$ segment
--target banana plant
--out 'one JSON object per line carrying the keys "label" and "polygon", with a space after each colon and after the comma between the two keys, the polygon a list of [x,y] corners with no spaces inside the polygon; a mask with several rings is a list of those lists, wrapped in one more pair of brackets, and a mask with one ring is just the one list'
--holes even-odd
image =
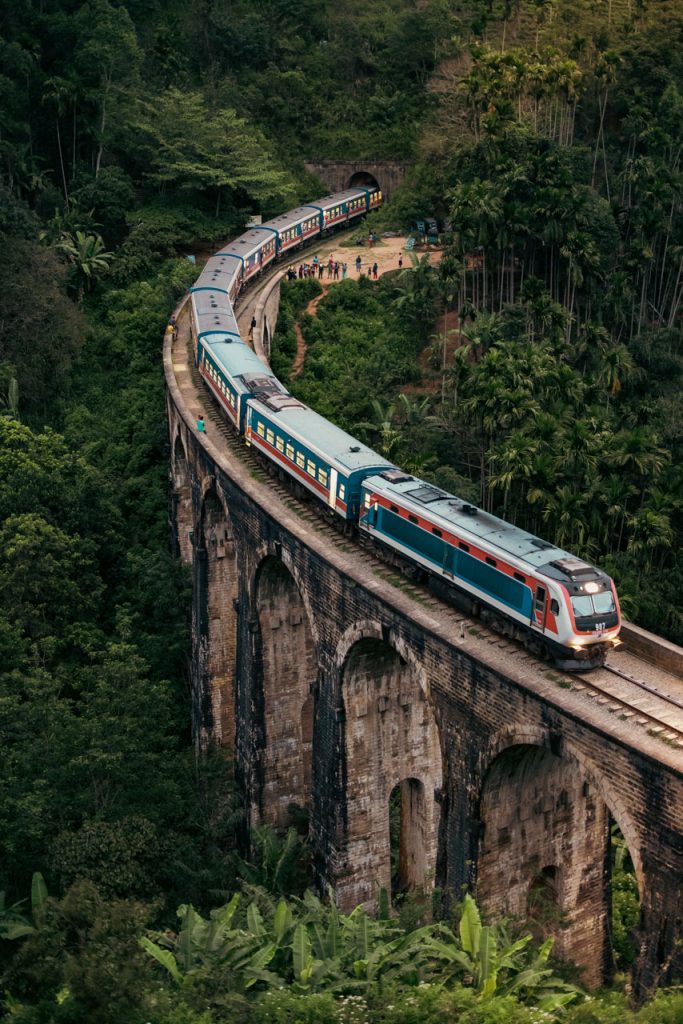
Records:
{"label": "banana plant", "polygon": [[45,909],[45,903],[48,897],[48,891],[43,877],[40,872],[35,872],[32,877],[31,896],[31,910],[32,922],[20,911],[26,900],[21,900],[7,908],[5,898],[5,891],[0,892],[0,939],[9,940],[15,940],[33,934],[40,928],[44,921]]}

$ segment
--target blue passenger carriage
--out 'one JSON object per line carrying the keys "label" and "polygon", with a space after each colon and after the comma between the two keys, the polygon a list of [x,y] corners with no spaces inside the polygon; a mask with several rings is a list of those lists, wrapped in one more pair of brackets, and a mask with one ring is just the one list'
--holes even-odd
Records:
{"label": "blue passenger carriage", "polygon": [[246,282],[257,274],[275,258],[277,238],[275,232],[256,227],[251,229],[224,247],[217,255],[229,255],[238,257],[242,262],[242,281]]}
{"label": "blue passenger carriage", "polygon": [[242,272],[242,258],[226,253],[218,253],[208,259],[193,287],[193,291],[206,288],[226,294],[232,304],[236,301],[240,289]]}
{"label": "blue passenger carriage", "polygon": [[198,363],[199,347],[205,339],[226,342],[240,342],[240,336],[238,324],[227,293],[207,287],[194,286],[191,290],[190,299],[190,307],[193,329],[192,333],[195,352],[195,359]]}
{"label": "blue passenger carriage", "polygon": [[350,522],[357,519],[360,503],[361,483],[366,476],[392,467],[391,463],[290,395],[273,393],[249,400],[245,438],[267,458],[306,489],[311,492],[333,512]]}
{"label": "blue passenger carriage", "polygon": [[354,188],[328,195],[310,205],[319,210],[322,230],[343,224],[367,212],[369,208],[369,190],[364,188]]}
{"label": "blue passenger carriage", "polygon": [[278,254],[293,248],[320,233],[320,211],[312,206],[305,205],[281,215],[266,222],[261,226],[265,229],[270,229],[276,232]]}
{"label": "blue passenger carriage", "polygon": [[284,393],[282,386],[269,368],[265,367],[251,348],[239,340],[230,341],[219,335],[209,335],[199,342],[197,364],[200,372],[230,420],[240,433],[244,432],[248,400],[255,394],[269,394]]}

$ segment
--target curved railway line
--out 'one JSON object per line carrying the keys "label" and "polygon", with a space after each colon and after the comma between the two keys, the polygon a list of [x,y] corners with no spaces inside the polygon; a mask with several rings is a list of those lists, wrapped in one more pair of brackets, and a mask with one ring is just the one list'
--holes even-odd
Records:
{"label": "curved railway line", "polygon": [[[649,642],[662,648],[653,659],[629,650],[628,641],[611,656],[606,666],[581,675],[565,672],[539,660],[519,643],[491,630],[479,620],[470,618],[436,595],[425,585],[409,581],[394,567],[387,564],[371,549],[365,548],[363,557],[373,560],[372,573],[385,585],[396,588],[425,608],[434,610],[452,626],[454,636],[464,644],[476,639],[493,646],[522,667],[530,663],[555,684],[600,707],[603,711],[639,728],[673,748],[683,751],[683,675],[679,667],[663,668],[672,645],[660,638],[648,635]],[[330,543],[346,554],[353,553],[356,543],[344,535],[308,501],[294,494],[291,489],[264,465],[257,453],[234,431],[223,415],[217,402],[206,388],[194,363],[187,308],[184,302],[177,311],[179,332],[172,354],[174,369],[189,369],[195,392],[212,401],[202,403],[210,430],[217,431],[230,453],[246,465],[251,476],[267,484],[281,502]],[[282,264],[269,270],[241,296],[236,306],[236,314],[246,339],[251,319],[262,295],[282,269]],[[315,248],[321,252],[330,246],[339,247],[340,236],[336,235],[333,241],[317,241]]]}

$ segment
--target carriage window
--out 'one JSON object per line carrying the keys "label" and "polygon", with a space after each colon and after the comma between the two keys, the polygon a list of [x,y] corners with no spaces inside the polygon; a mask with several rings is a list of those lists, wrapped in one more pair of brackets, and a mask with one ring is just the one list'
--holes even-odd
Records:
{"label": "carriage window", "polygon": [[526,583],[526,577],[518,572],[514,572],[513,575],[516,580],[522,583]]}
{"label": "carriage window", "polygon": [[408,518],[411,523],[418,524],[418,518],[415,516],[409,513]]}
{"label": "carriage window", "polygon": [[339,487],[339,495],[340,499],[345,500],[345,486],[346,485],[342,484]]}
{"label": "carriage window", "polygon": [[545,608],[546,598],[546,591],[544,587],[537,586],[535,594],[535,609],[539,612],[543,612]]}
{"label": "carriage window", "polygon": [[316,476],[316,465],[312,460],[308,460],[306,467],[308,474],[314,477]]}
{"label": "carriage window", "polygon": [[266,435],[267,442],[272,445],[274,444],[274,433],[272,430],[268,429]]}
{"label": "carriage window", "polygon": [[289,459],[293,461],[295,456],[294,448],[292,444],[288,442],[286,446],[286,455]]}
{"label": "carriage window", "polygon": [[458,544],[458,547],[465,552],[469,552],[470,548],[469,549],[469,545],[464,542],[460,541]]}
{"label": "carriage window", "polygon": [[258,421],[257,428],[257,432],[259,436],[264,437],[265,435],[265,429],[263,423],[259,422]]}
{"label": "carriage window", "polygon": [[276,446],[278,451],[283,452],[284,450],[284,441],[282,437],[278,436],[277,435],[276,442]]}
{"label": "carriage window", "polygon": [[559,604],[556,599],[552,599],[550,605],[552,613],[556,616],[559,612]]}
{"label": "carriage window", "polygon": [[328,483],[328,475],[326,470],[320,469],[318,473],[318,477],[321,483],[326,487]]}
{"label": "carriage window", "polygon": [[438,537],[442,537],[443,535],[441,530],[435,527],[432,527],[432,533]]}
{"label": "carriage window", "polygon": [[305,464],[305,457],[303,453],[297,452],[296,458],[296,462],[299,467],[304,468]]}
{"label": "carriage window", "polygon": [[496,567],[497,564],[495,559],[488,556],[486,556],[485,560],[487,564],[492,565],[490,566]]}
{"label": "carriage window", "polygon": [[390,510],[395,513],[399,515],[399,509],[396,505],[392,504],[390,506]]}

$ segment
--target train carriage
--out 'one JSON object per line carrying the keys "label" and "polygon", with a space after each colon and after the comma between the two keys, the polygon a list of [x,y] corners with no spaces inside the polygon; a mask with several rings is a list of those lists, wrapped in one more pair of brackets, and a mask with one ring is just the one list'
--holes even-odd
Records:
{"label": "train carriage", "polygon": [[226,294],[233,304],[236,300],[240,289],[242,277],[242,258],[228,253],[218,253],[208,259],[192,290],[210,288]]}
{"label": "train carriage", "polygon": [[359,529],[380,544],[423,568],[429,574],[456,588],[465,597],[465,611],[477,604],[486,609],[486,617],[505,631],[549,652],[566,666],[583,663],[585,668],[600,664],[616,640],[620,625],[619,608],[612,580],[602,571],[537,537],[400,470],[391,470],[363,481]]}
{"label": "train carriage", "polygon": [[250,400],[246,424],[246,439],[273,463],[307,490],[311,492],[334,513],[351,522],[358,517],[361,485],[365,476],[393,467],[390,462],[288,394],[274,394]]}
{"label": "train carriage", "polygon": [[228,343],[242,343],[236,318],[228,297],[225,293],[211,291],[207,289],[191,289],[190,308],[193,327],[192,335],[194,344],[195,360],[198,364],[200,347],[207,347],[210,341]]}
{"label": "train carriage", "polygon": [[275,258],[277,241],[276,234],[271,231],[265,231],[258,227],[249,230],[223,248],[216,255],[229,255],[238,257],[242,262],[242,281],[246,282],[256,275]]}
{"label": "train carriage", "polygon": [[367,212],[369,208],[369,190],[364,188],[355,188],[328,195],[310,205],[319,210],[321,219],[321,231],[329,228],[343,224]]}
{"label": "train carriage", "polygon": [[230,420],[240,433],[244,432],[247,402],[255,393],[264,394],[285,393],[283,387],[269,368],[265,367],[254,351],[241,341],[227,342],[222,335],[209,335],[199,342],[197,363],[199,370]]}
{"label": "train carriage", "polygon": [[320,233],[321,227],[320,211],[316,207],[304,205],[270,220],[261,225],[264,229],[269,228],[277,233],[277,250],[279,254],[300,244]]}

